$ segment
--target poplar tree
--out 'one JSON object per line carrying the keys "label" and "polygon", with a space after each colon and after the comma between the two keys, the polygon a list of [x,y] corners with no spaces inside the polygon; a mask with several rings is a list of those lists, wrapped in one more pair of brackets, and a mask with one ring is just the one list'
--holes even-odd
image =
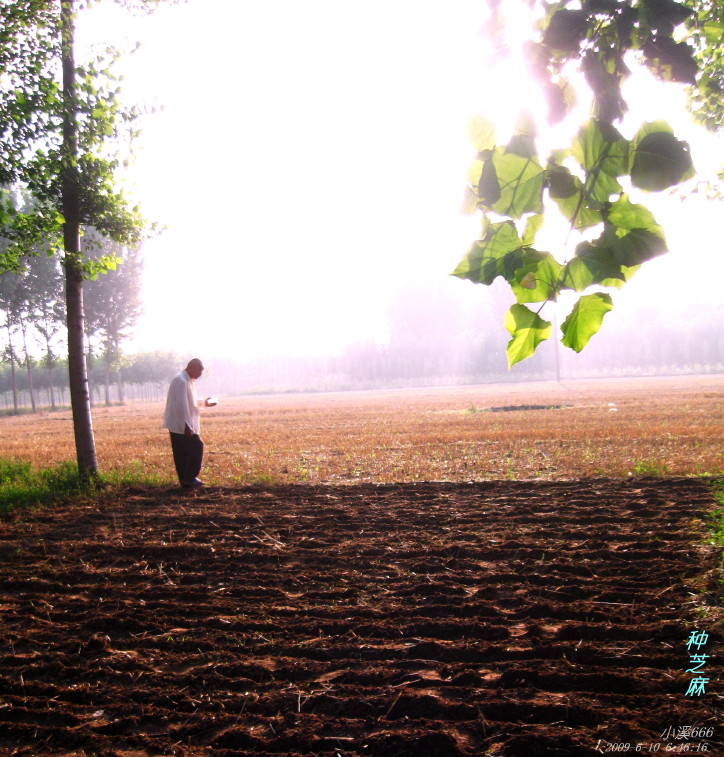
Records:
{"label": "poplar tree", "polygon": [[[110,71],[117,52],[109,48],[104,53],[80,64],[75,60],[75,14],[87,5],[80,0],[20,0],[0,6],[0,185],[26,187],[37,201],[27,214],[14,209],[5,192],[0,198],[0,225],[8,244],[0,253],[0,269],[19,271],[24,258],[48,248],[62,256],[65,279],[69,379],[77,461],[81,478],[94,477],[98,469],[92,423],[84,341],[83,280],[116,265],[113,257],[90,259],[82,254],[80,239],[84,226],[92,226],[102,235],[125,245],[137,245],[142,237],[145,222],[115,184],[121,149],[132,137],[137,110],[119,105],[117,82]],[[124,7],[147,10],[156,4],[125,1]]]}
{"label": "poplar tree", "polygon": [[123,404],[123,384],[120,377],[120,372],[122,357],[122,344],[136,323],[141,313],[141,277],[143,266],[141,248],[123,248],[119,245],[105,242],[102,249],[115,248],[115,254],[121,261],[117,268],[88,282],[85,292],[86,333],[90,344],[92,335],[96,335],[100,343],[105,371],[105,385],[106,405],[110,404],[110,381],[112,372],[118,376],[119,401]]}

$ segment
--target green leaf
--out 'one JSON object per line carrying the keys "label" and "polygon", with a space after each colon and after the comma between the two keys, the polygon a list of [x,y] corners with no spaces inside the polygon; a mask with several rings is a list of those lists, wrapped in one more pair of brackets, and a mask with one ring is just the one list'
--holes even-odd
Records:
{"label": "green leaf", "polygon": [[467,185],[464,189],[464,193],[463,200],[461,204],[461,213],[467,215],[471,215],[475,213],[477,209],[478,198],[471,186]]}
{"label": "green leaf", "polygon": [[640,265],[634,265],[632,266],[621,266],[620,270],[615,278],[602,278],[599,282],[602,286],[620,288],[628,281],[632,278],[635,273],[639,270]]}
{"label": "green leaf", "polygon": [[584,11],[563,9],[554,13],[546,30],[543,37],[543,43],[551,48],[566,52],[574,52],[578,50],[581,44],[586,38],[588,30],[587,15]]}
{"label": "green leaf", "polygon": [[600,328],[605,314],[612,309],[612,300],[608,294],[600,293],[581,296],[561,327],[563,334],[562,343],[577,352],[581,351],[586,345],[590,339]]}
{"label": "green leaf", "polygon": [[629,267],[638,265],[667,251],[665,241],[658,235],[643,229],[634,229],[623,237],[617,239],[613,246],[614,254],[618,262],[623,266]]}
{"label": "green leaf", "polygon": [[626,111],[626,105],[621,93],[621,82],[627,70],[623,58],[623,51],[606,48],[598,50],[594,48],[589,49],[583,57],[581,66],[587,83],[593,94],[593,111],[597,119],[604,123],[610,124],[620,119]]}
{"label": "green leaf", "polygon": [[489,120],[481,116],[474,116],[470,121],[468,125],[468,137],[474,149],[478,152],[482,152],[486,150],[492,150],[495,146],[495,127]]}
{"label": "green leaf", "polygon": [[556,298],[560,275],[563,268],[551,253],[528,250],[525,254],[524,264],[514,271],[514,276],[509,281],[518,303],[544,302],[549,299],[553,300]]}
{"label": "green leaf", "polygon": [[602,203],[608,202],[612,194],[618,194],[623,190],[616,177],[628,173],[628,159],[629,143],[613,126],[601,121],[589,120],[581,129],[573,140],[572,149],[573,155],[586,173],[585,192],[589,202]]}
{"label": "green leaf", "polygon": [[653,29],[658,31],[661,30],[670,34],[676,26],[682,23],[688,18],[695,13],[695,10],[688,8],[682,3],[675,0],[643,0],[642,4],[646,11],[648,24]]}
{"label": "green leaf", "polygon": [[683,41],[678,43],[670,36],[658,34],[653,36],[643,45],[642,50],[647,65],[663,80],[695,85],[698,68],[693,49],[690,45]]}
{"label": "green leaf", "polygon": [[589,286],[596,282],[596,277],[595,266],[583,257],[574,257],[565,264],[565,272],[562,278],[562,288],[569,289],[579,292],[583,291]]}
{"label": "green leaf", "polygon": [[592,242],[583,242],[577,246],[575,256],[566,264],[564,273],[562,277],[562,288],[569,289],[580,292],[594,284],[611,287],[620,287],[633,276],[639,266],[624,266],[616,258],[614,245],[616,240],[615,234],[609,231],[602,234],[600,238]]}
{"label": "green leaf", "polygon": [[481,179],[482,173],[484,166],[484,161],[480,159],[473,161],[467,173],[467,179],[471,186],[477,187]]}
{"label": "green leaf", "polygon": [[531,246],[534,242],[537,233],[543,225],[545,218],[544,214],[536,214],[528,217],[522,242],[523,246]]}
{"label": "green leaf", "polygon": [[544,170],[534,158],[527,158],[499,147],[494,152],[491,158],[486,162],[482,172],[478,193],[482,204],[494,212],[517,219],[528,213],[541,213],[543,209],[542,197],[545,174]]}
{"label": "green leaf", "polygon": [[612,204],[608,214],[606,228],[603,235],[604,247],[609,247],[615,259],[620,265],[629,267],[638,265],[668,250],[663,230],[657,223],[652,213],[644,205],[632,204],[625,194]]}
{"label": "green leaf", "polygon": [[523,305],[515,304],[507,312],[505,316],[505,326],[512,337],[507,346],[508,365],[509,369],[516,363],[533,355],[539,343],[549,338],[551,331],[551,323],[546,321]]}
{"label": "green leaf", "polygon": [[688,143],[676,139],[670,126],[663,121],[644,124],[639,130],[631,145],[630,168],[631,178],[633,185],[649,191],[661,191],[693,177],[695,173]]}
{"label": "green leaf", "polygon": [[722,38],[724,35],[724,24],[713,20],[702,24],[701,29],[708,44],[714,46],[720,45]]}
{"label": "green leaf", "polygon": [[543,91],[546,101],[549,115],[548,119],[551,124],[559,123],[563,118],[569,114],[577,103],[576,93],[574,87],[566,80],[555,82],[548,80],[542,83]]}
{"label": "green leaf", "polygon": [[483,162],[480,177],[477,186],[477,192],[479,199],[479,204],[485,207],[491,208],[500,200],[501,194],[501,190],[496,171],[491,154],[491,157]]}
{"label": "green leaf", "polygon": [[[512,220],[490,224],[487,228],[482,239],[475,242],[463,257],[452,275],[478,283],[490,285],[497,276],[511,274],[523,258],[522,243]],[[510,260],[505,261],[508,256],[513,256]]]}
{"label": "green leaf", "polygon": [[570,170],[563,166],[549,166],[547,176],[550,197],[555,201],[561,212],[574,229],[588,228],[601,223],[602,219],[600,210],[591,207],[586,200],[584,189],[579,178],[571,174]]}
{"label": "green leaf", "polygon": [[587,173],[599,168],[612,177],[616,177],[627,173],[628,142],[615,127],[607,123],[591,119],[581,127],[572,144],[572,150],[573,156]]}
{"label": "green leaf", "polygon": [[512,136],[508,144],[505,148],[505,153],[513,153],[527,159],[537,159],[537,151],[535,145],[535,139],[537,132],[535,123],[529,113],[523,113],[518,119]]}

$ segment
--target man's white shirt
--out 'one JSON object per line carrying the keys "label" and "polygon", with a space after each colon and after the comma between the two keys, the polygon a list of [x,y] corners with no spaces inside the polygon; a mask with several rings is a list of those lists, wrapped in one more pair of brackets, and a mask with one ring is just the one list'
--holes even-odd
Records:
{"label": "man's white shirt", "polygon": [[200,404],[196,397],[195,382],[189,375],[186,370],[182,370],[171,382],[168,392],[163,427],[173,433],[184,434],[186,425],[196,434],[200,434],[200,417],[199,408]]}

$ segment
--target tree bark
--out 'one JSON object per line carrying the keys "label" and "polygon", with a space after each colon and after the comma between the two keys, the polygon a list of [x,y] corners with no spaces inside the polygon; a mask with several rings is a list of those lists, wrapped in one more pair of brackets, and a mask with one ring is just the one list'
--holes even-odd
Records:
{"label": "tree bark", "polygon": [[52,410],[56,410],[56,403],[53,382],[53,356],[50,341],[46,336],[46,367],[48,384],[49,396]]}
{"label": "tree bark", "polygon": [[111,380],[111,368],[110,364],[106,361],[105,370],[105,404],[107,407],[112,405],[111,398],[110,386]]}
{"label": "tree bark", "polygon": [[17,382],[16,369],[15,370],[16,360],[12,340],[11,328],[8,320],[7,326],[8,340],[8,346],[11,369],[11,381],[13,400],[13,407],[15,415],[19,412],[19,408]]}
{"label": "tree bark", "polygon": [[56,402],[54,389],[53,382],[53,368],[49,365],[46,370],[47,370],[48,381],[49,399],[51,407],[51,410],[56,411]]}
{"label": "tree bark", "polygon": [[32,413],[36,413],[36,404],[35,395],[32,372],[31,360],[27,343],[27,325],[24,318],[20,317],[19,319],[21,330],[24,354],[24,359],[28,380],[28,388],[31,404]]}
{"label": "tree bark", "polygon": [[96,475],[98,471],[92,423],[84,342],[83,280],[80,251],[80,210],[76,108],[76,92],[74,50],[74,15],[73,0],[61,0],[62,28],[63,111],[62,204],[64,219],[64,257],[68,337],[68,358],[70,391],[77,461],[81,479],[86,480]]}
{"label": "tree bark", "polygon": [[125,390],[123,378],[121,369],[119,368],[116,374],[117,378],[117,384],[118,400],[120,405],[125,405]]}

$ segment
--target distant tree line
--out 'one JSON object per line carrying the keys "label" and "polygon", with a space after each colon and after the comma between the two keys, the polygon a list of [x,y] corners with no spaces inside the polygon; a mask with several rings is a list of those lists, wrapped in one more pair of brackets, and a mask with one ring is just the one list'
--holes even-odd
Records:
{"label": "distant tree line", "polygon": [[[44,407],[55,409],[69,403],[69,381],[63,263],[58,257],[40,249],[23,260],[19,270],[0,272],[0,408],[11,412]],[[87,282],[84,289],[86,361],[89,367],[89,381],[92,403],[101,404],[124,403],[126,398],[155,400],[178,363],[176,356],[165,352],[125,356],[122,347],[141,312],[140,285],[142,266],[141,247],[129,248],[109,240],[89,228],[82,239],[83,252],[87,259],[112,257],[118,261],[116,267]]]}
{"label": "distant tree line", "polygon": [[718,307],[713,304],[696,304],[673,320],[663,307],[643,306],[636,312],[634,329],[629,318],[621,317],[595,336],[587,350],[580,354],[570,353],[552,339],[529,359],[508,370],[504,339],[501,339],[501,316],[507,307],[505,288],[494,286],[466,298],[453,287],[442,283],[435,291],[422,284],[399,294],[389,312],[389,335],[382,341],[353,344],[339,354],[326,357],[282,356],[240,362],[231,357],[224,360],[208,358],[203,390],[215,394],[353,390],[392,387],[527,381],[593,377],[609,377],[724,372],[724,335],[719,327]]}
{"label": "distant tree line", "polygon": [[[123,355],[113,374],[110,385],[106,385],[107,373],[105,365],[99,360],[97,368],[89,371],[92,402],[96,405],[125,403],[129,401],[157,402],[165,397],[170,376],[179,370],[179,358],[174,354],[161,351]],[[67,408],[69,404],[67,358],[58,359],[49,372],[42,359],[31,358],[29,374],[24,366],[13,375],[10,363],[6,361],[0,364],[0,413],[26,412],[34,408],[38,410]]]}

